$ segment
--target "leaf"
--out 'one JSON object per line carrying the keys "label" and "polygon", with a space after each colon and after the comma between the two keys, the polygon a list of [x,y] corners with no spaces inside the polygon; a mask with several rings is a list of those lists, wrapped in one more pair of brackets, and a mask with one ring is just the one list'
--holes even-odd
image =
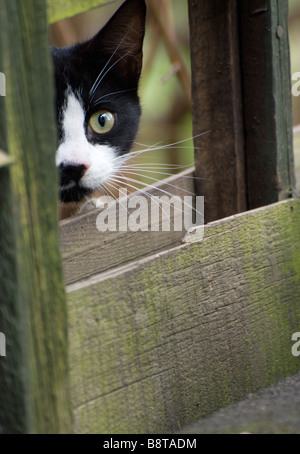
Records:
{"label": "leaf", "polygon": [[115,0],[47,0],[48,23],[53,23],[66,18],[71,17],[75,15],[89,10],[90,9],[113,2]]}

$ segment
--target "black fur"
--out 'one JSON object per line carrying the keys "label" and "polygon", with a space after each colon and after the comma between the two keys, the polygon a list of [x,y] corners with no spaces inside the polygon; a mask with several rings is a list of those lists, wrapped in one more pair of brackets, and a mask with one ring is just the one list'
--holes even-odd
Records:
{"label": "black fur", "polygon": [[[116,149],[118,154],[124,154],[130,151],[138,129],[141,112],[138,94],[138,85],[142,64],[142,48],[145,29],[145,19],[146,9],[144,0],[127,0],[98,34],[88,41],[66,48],[52,48],[51,52],[53,59],[55,75],[58,131],[58,139],[60,143],[63,139],[63,133],[61,123],[63,109],[68,91],[72,91],[76,97],[81,98],[85,113],[85,127],[87,140],[94,144],[108,144]],[[62,202],[79,201],[92,191],[86,188],[81,188],[79,175],[74,165],[74,174],[72,174],[72,163],[60,163],[61,184],[65,184],[69,181],[76,181],[76,187],[69,190],[60,190],[60,198]],[[106,134],[98,135],[87,126],[92,114],[102,109],[108,110],[114,113],[116,121],[112,130]],[[102,81],[93,94],[89,93],[102,70]]]}

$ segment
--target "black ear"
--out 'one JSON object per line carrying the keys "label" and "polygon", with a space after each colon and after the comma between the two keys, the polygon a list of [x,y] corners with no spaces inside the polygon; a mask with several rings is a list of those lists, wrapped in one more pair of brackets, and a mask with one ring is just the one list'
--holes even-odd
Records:
{"label": "black ear", "polygon": [[84,46],[93,58],[95,64],[97,60],[103,60],[104,55],[110,62],[110,66],[115,64],[117,70],[122,76],[138,78],[142,68],[142,60],[143,54],[142,50],[145,31],[146,5],[144,0],[126,0],[124,4],[121,6],[110,20],[100,31],[96,36],[86,43],[88,49]]}

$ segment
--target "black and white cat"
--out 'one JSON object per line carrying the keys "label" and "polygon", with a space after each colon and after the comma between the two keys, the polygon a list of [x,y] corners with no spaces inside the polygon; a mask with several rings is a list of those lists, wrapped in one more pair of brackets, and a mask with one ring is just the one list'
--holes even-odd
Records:
{"label": "black and white cat", "polygon": [[97,35],[88,41],[66,48],[51,48],[54,65],[57,98],[58,146],[56,157],[56,164],[60,172],[60,200],[64,206],[74,206],[83,201],[116,174],[122,166],[122,157],[131,150],[138,129],[141,111],[138,93],[138,87],[142,64],[142,49],[145,30],[146,7],[144,0],[127,0]]}

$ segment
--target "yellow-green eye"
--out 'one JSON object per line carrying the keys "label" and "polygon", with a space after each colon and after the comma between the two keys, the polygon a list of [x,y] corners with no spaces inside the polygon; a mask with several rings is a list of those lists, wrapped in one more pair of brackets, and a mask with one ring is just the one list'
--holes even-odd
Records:
{"label": "yellow-green eye", "polygon": [[113,114],[108,111],[102,110],[97,112],[92,115],[89,121],[89,125],[94,132],[98,134],[103,134],[107,133],[113,129],[115,122],[115,118]]}

